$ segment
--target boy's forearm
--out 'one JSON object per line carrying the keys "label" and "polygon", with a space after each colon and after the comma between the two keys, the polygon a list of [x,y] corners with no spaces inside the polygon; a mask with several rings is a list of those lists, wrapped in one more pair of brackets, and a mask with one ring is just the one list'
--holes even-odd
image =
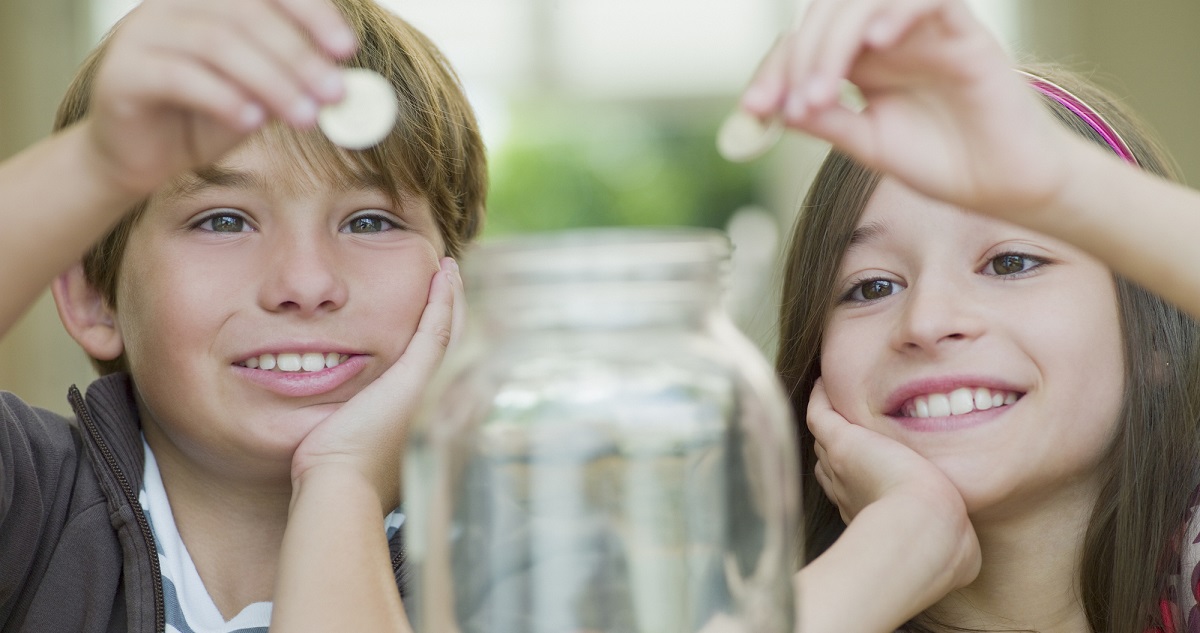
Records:
{"label": "boy's forearm", "polygon": [[283,544],[275,592],[271,630],[286,633],[301,631],[383,631],[408,633],[410,629],[399,596],[391,566],[379,499],[362,476],[350,468],[328,465],[311,470],[294,483],[293,500]]}
{"label": "boy's forearm", "polygon": [[0,334],[6,332],[42,292],[53,278],[80,257],[139,197],[124,190],[102,169],[102,161],[91,153],[84,126],[77,125],[42,141],[0,164],[0,237],[0,325]]}

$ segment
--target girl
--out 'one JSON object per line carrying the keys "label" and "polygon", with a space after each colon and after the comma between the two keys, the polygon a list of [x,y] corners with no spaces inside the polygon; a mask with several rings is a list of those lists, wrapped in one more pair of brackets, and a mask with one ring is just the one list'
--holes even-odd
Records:
{"label": "girl", "polygon": [[[1197,527],[1190,524],[1200,451],[1200,335],[1195,322],[1167,301],[1200,316],[1194,249],[1187,239],[1200,221],[1200,195],[1163,180],[1175,176],[1168,160],[1142,128],[1109,97],[1062,71],[1043,68],[1015,74],[998,43],[955,0],[816,0],[799,28],[771,52],[741,105],[762,118],[774,116],[839,146],[820,170],[796,227],[786,272],[778,368],[807,427],[800,432],[804,462],[819,485],[805,487],[807,565],[799,576],[803,630],[889,630],[1178,631],[1200,626],[1195,593]],[[836,87],[843,78],[857,84],[868,102],[862,113],[839,105]]]}

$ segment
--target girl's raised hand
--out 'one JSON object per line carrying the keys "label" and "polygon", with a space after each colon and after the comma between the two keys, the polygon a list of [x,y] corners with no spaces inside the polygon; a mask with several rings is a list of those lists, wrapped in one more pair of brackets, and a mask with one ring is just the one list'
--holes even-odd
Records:
{"label": "girl's raised hand", "polygon": [[[1048,205],[1060,192],[1070,162],[1060,138],[1070,138],[1042,108],[995,38],[975,19],[961,0],[813,0],[799,25],[779,41],[765,59],[742,98],[740,107],[761,118],[780,117],[788,126],[829,141],[867,165],[893,175],[924,194],[964,207],[1005,216]],[[847,80],[858,87],[867,105],[860,112],[839,102],[840,86]]]}
{"label": "girl's raised hand", "polygon": [[127,16],[112,35],[95,78],[86,124],[96,166],[118,187],[133,195],[146,195],[179,172],[210,164],[273,117],[298,127],[313,126],[320,106],[341,99],[343,88],[335,61],[352,55],[357,45],[354,35],[330,0],[145,0]]}

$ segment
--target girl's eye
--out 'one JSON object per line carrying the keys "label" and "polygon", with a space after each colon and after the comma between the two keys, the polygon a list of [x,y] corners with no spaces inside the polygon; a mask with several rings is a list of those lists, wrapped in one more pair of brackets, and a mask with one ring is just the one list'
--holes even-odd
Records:
{"label": "girl's eye", "polygon": [[861,302],[868,302],[883,298],[895,294],[901,289],[899,283],[884,279],[870,279],[856,285],[845,295],[845,300]]}
{"label": "girl's eye", "polygon": [[224,213],[210,215],[195,226],[200,229],[213,232],[230,233],[234,233],[243,232],[249,230],[245,219],[236,214]]}
{"label": "girl's eye", "polygon": [[1044,261],[1038,258],[1018,253],[1004,253],[991,259],[985,269],[984,274],[1000,276],[1010,276],[1030,271],[1043,265]]}
{"label": "girl's eye", "polygon": [[360,234],[369,233],[377,233],[399,228],[398,224],[394,221],[380,215],[373,215],[362,215],[351,218],[344,227],[345,232]]}

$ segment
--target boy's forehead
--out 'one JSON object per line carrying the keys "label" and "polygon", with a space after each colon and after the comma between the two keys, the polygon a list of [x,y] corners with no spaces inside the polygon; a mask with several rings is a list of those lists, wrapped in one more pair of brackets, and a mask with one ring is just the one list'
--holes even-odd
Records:
{"label": "boy's forehead", "polygon": [[343,157],[318,155],[315,159],[283,144],[266,142],[256,139],[229,154],[213,165],[178,175],[161,191],[158,197],[171,198],[190,197],[212,188],[256,190],[279,190],[294,194],[310,193],[324,188],[349,191],[374,190],[388,193],[388,186],[383,177],[358,165]]}

